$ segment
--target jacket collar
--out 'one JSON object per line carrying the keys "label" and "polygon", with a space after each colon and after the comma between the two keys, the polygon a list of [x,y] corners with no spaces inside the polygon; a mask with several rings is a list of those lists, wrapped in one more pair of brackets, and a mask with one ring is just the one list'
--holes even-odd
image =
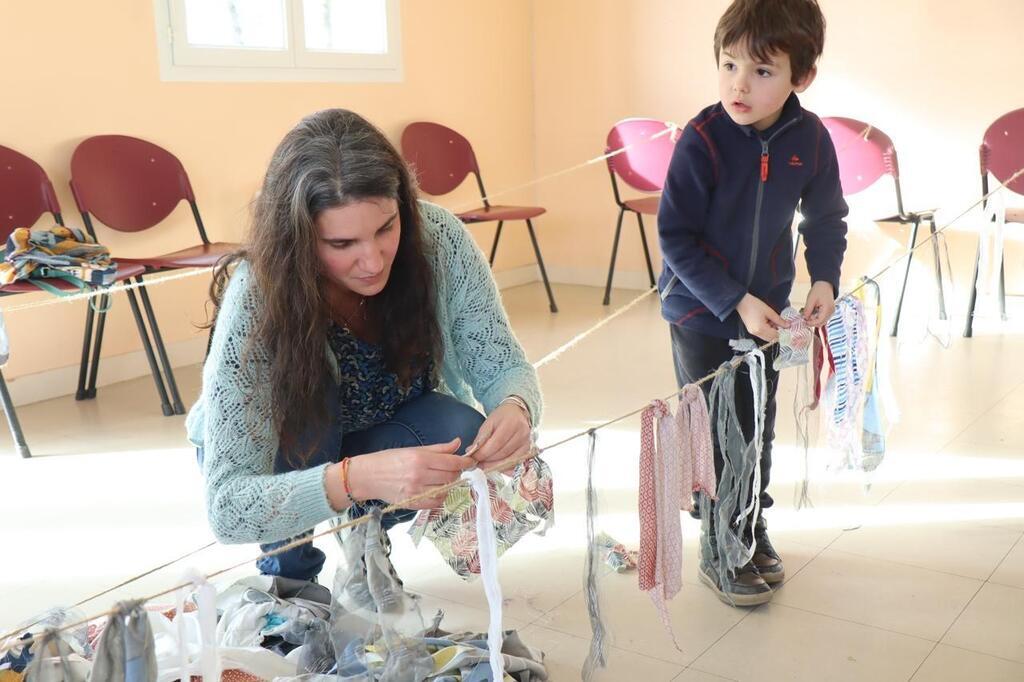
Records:
{"label": "jacket collar", "polygon": [[802,119],[803,117],[803,110],[795,92],[789,96],[784,104],[779,118],[774,124],[764,131],[759,131],[752,126],[735,124],[730,117],[729,121],[749,137],[760,137],[763,139],[770,139],[779,129]]}

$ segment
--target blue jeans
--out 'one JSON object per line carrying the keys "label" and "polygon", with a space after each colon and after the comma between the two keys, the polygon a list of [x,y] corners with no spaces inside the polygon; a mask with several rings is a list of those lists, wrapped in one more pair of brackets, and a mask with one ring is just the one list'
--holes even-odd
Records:
{"label": "blue jeans", "polygon": [[[336,462],[344,458],[388,449],[428,445],[447,442],[456,437],[461,438],[460,455],[471,445],[485,417],[471,407],[449,396],[434,392],[428,392],[403,404],[389,421],[358,432],[341,435],[335,427],[330,435],[325,436],[317,451],[305,464],[305,468]],[[326,556],[310,542],[277,555],[259,560],[257,565],[261,573],[303,580],[313,580],[321,572]],[[383,515],[382,522],[384,529],[411,520],[416,515],[416,510],[399,510]],[[261,551],[267,552],[314,533],[312,529],[287,540],[261,545]],[[279,452],[275,465],[275,472],[280,473],[295,470]],[[353,517],[363,514],[370,505],[385,506],[381,501],[368,501],[350,510]]]}

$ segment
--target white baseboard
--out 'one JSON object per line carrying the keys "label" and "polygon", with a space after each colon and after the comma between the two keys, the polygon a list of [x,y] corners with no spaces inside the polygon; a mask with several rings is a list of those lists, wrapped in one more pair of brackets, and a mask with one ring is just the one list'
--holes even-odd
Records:
{"label": "white baseboard", "polygon": [[534,264],[531,264],[514,268],[500,271],[492,273],[499,290],[527,284],[541,280],[541,278],[538,266]]}
{"label": "white baseboard", "polygon": [[[551,283],[598,287],[604,288],[607,278],[607,270],[599,268],[582,268],[555,266],[547,268]],[[495,278],[501,288],[541,281],[539,270],[536,265],[530,265],[495,274]],[[613,289],[644,291],[650,288],[649,278],[645,270],[629,271],[618,271],[614,274]],[[809,282],[798,281],[793,283],[792,301],[801,301],[805,298],[810,287]],[[506,280],[503,276],[507,274],[513,275]]]}
{"label": "white baseboard", "polygon": [[[555,266],[548,268],[549,280],[553,283],[599,287],[604,288],[608,271],[598,268],[582,268]],[[539,268],[535,263],[494,273],[499,289],[503,289],[542,281]],[[649,288],[649,281],[645,271],[616,271],[613,283],[614,289],[645,290]]]}
{"label": "white baseboard", "polygon": [[[77,386],[79,368],[78,364],[26,375],[8,380],[8,386],[14,405],[18,406],[73,394]],[[151,374],[144,351],[138,351],[101,358],[97,388]],[[207,339],[204,334],[187,340],[166,344],[169,359],[173,368],[196,364],[204,361]]]}
{"label": "white baseboard", "polygon": [[[583,268],[555,266],[548,269],[550,280],[555,283],[599,287],[603,289],[606,284],[608,271],[603,268]],[[612,286],[616,289],[637,290],[641,291],[649,289],[651,285],[646,271],[629,271],[615,270]]]}

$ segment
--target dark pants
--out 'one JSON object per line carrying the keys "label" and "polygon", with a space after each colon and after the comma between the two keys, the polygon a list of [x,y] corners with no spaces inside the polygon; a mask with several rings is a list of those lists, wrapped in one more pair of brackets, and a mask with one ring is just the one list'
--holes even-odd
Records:
{"label": "dark pants", "polygon": [[[670,325],[674,364],[679,387],[692,383],[717,370],[721,364],[733,358],[735,354],[728,340],[701,334],[676,325]],[[765,350],[766,372],[766,402],[761,467],[760,507],[764,509],[773,506],[773,499],[767,490],[770,479],[772,447],[776,414],[776,398],[779,374],[772,366],[777,353],[777,345]],[[753,397],[749,376],[749,366],[744,363],[739,366],[736,382],[736,409],[746,440],[753,438]],[[720,479],[723,467],[723,460],[716,434],[715,419],[712,414],[712,430],[716,476]],[[706,399],[709,399],[713,381],[701,385]],[[749,504],[749,500],[743,500],[743,508]],[[755,339],[759,346],[765,342]],[[699,513],[695,511],[694,516],[699,518]]]}
{"label": "dark pants", "polygon": [[[457,437],[461,438],[460,456],[473,441],[485,418],[477,410],[451,397],[440,393],[428,392],[403,404],[388,422],[357,432],[342,435],[335,427],[323,438],[317,450],[302,468],[308,468],[339,461],[344,458],[389,449],[446,443]],[[257,566],[261,573],[303,580],[313,580],[321,572],[326,556],[310,542],[277,555],[259,560]],[[409,521],[418,513],[414,510],[398,510],[384,515],[381,522],[385,530],[399,523]],[[311,529],[294,537],[277,542],[259,545],[262,552],[270,551],[313,533]],[[279,451],[275,462],[274,473],[283,473],[296,469]],[[370,501],[351,509],[350,517],[362,515],[372,505],[386,506],[383,502]]]}

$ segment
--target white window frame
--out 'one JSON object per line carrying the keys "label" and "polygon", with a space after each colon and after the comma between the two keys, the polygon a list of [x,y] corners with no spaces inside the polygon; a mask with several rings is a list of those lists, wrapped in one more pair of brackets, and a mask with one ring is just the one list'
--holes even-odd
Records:
{"label": "white window frame", "polygon": [[400,20],[400,0],[385,0],[388,26],[388,52],[384,54],[333,53],[306,49],[305,42],[302,0],[285,0],[286,38],[287,49],[283,50],[244,48],[206,48],[189,45],[186,40],[184,0],[153,0],[161,81],[218,81],[223,82],[260,81],[367,82],[400,82],[403,78]]}

